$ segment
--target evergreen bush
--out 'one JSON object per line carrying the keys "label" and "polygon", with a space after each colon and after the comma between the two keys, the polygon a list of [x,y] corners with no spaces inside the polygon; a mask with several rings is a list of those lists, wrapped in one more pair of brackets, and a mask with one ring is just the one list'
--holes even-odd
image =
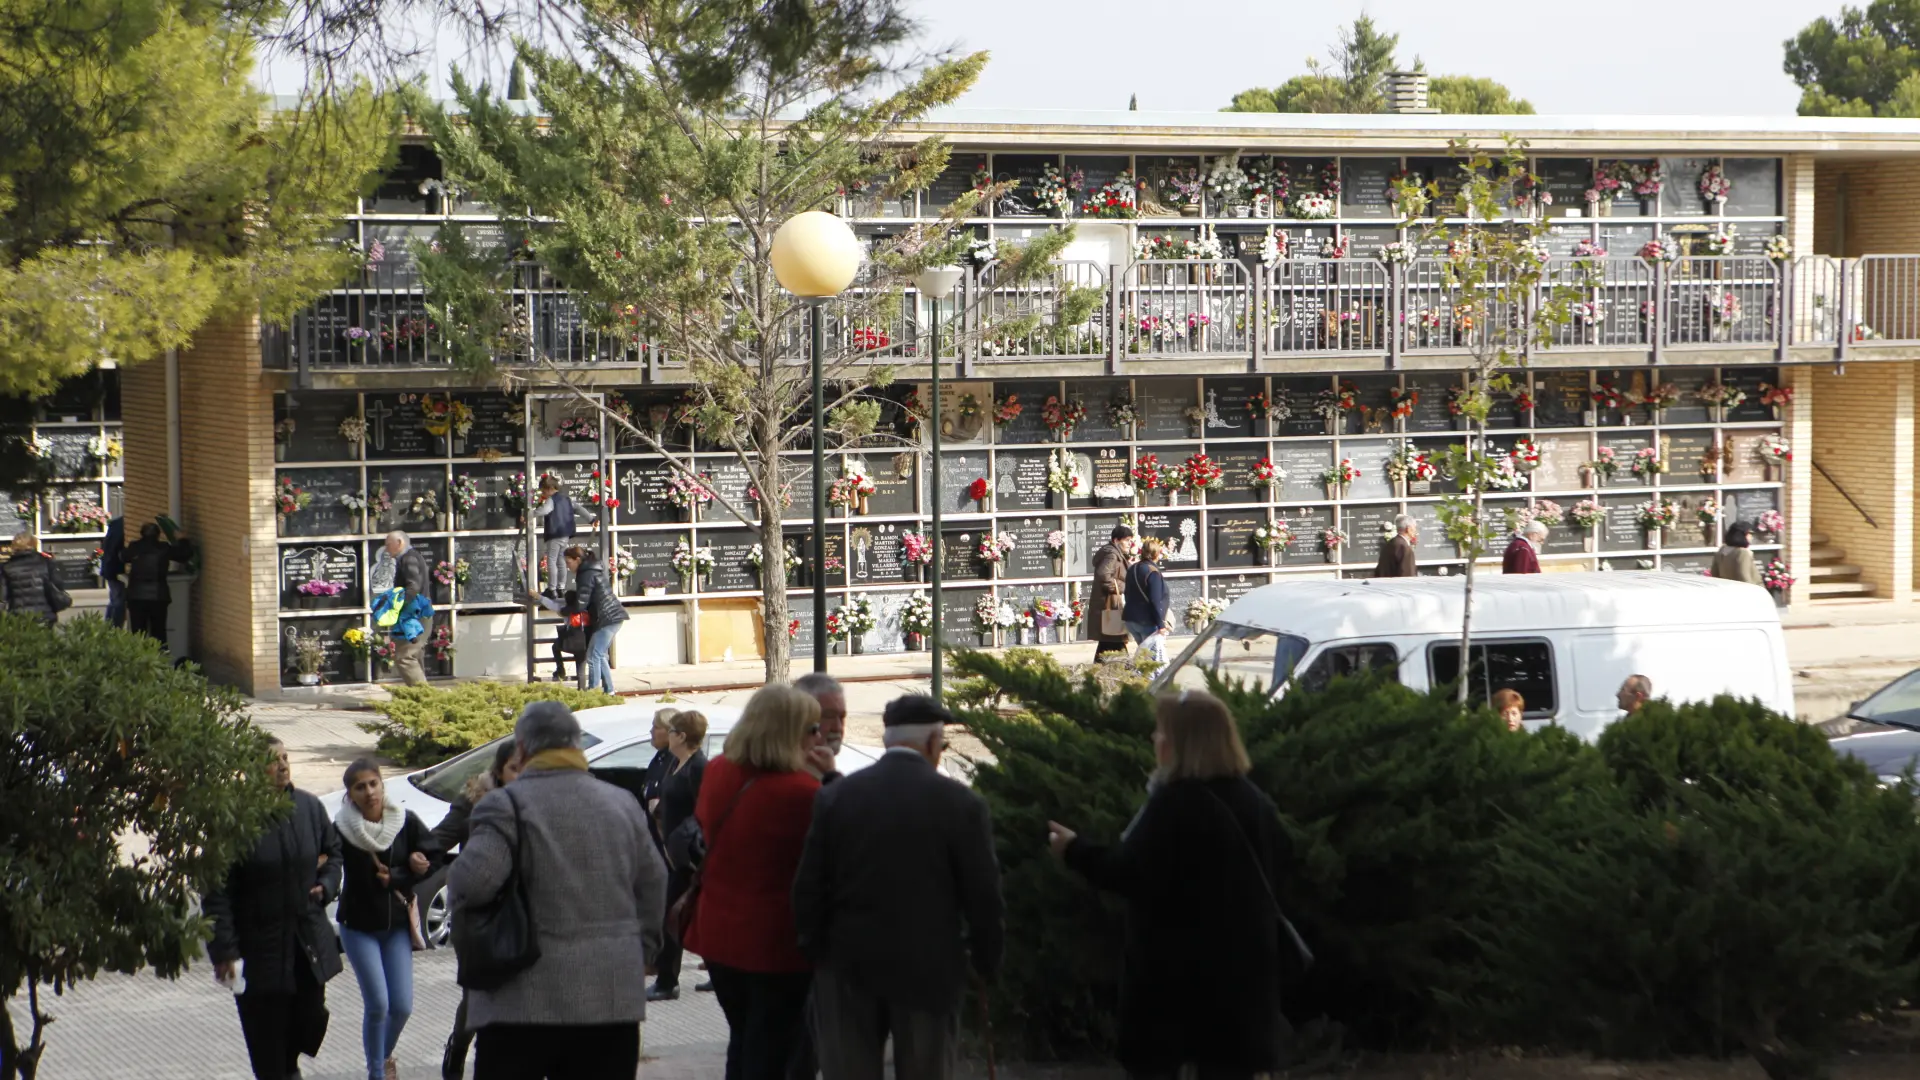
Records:
{"label": "evergreen bush", "polygon": [[509,734],[523,706],[533,701],[558,701],[575,710],[618,704],[621,699],[598,690],[582,690],[565,684],[472,682],[449,687],[407,686],[392,688],[390,700],[373,705],[383,719],[361,723],[360,728],[377,736],[380,751],[402,765],[425,766]]}

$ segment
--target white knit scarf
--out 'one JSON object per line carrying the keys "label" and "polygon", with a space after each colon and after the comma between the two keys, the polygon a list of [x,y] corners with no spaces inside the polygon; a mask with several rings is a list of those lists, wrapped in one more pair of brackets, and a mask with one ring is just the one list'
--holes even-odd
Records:
{"label": "white knit scarf", "polygon": [[383,818],[378,824],[367,822],[351,798],[345,798],[333,821],[345,841],[355,847],[372,854],[383,854],[392,846],[404,826],[406,815],[404,811],[390,805],[383,807]]}

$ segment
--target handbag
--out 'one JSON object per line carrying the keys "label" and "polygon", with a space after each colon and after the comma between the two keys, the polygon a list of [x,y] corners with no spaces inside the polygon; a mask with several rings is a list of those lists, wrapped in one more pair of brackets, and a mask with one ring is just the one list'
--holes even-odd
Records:
{"label": "handbag", "polygon": [[497,989],[541,959],[536,927],[526,888],[524,854],[526,827],[512,789],[503,788],[514,811],[516,834],[513,862],[499,891],[491,901],[463,907],[450,932],[457,960],[457,983],[464,989],[485,991]]}
{"label": "handbag", "polygon": [[[712,844],[707,844],[694,868],[687,889],[669,908],[666,914],[666,927],[675,939],[683,942],[697,909],[697,901],[701,890],[706,862],[705,854],[710,854]],[[715,823],[712,842],[716,843],[721,829],[758,777],[747,781],[736,794],[726,811]]]}
{"label": "handbag", "polygon": [[44,598],[50,610],[55,613],[63,612],[72,606],[72,599],[65,589],[55,581],[50,571],[43,579],[44,589]]}
{"label": "handbag", "polygon": [[1261,860],[1240,820],[1220,797],[1209,789],[1203,789],[1228,818],[1248,855],[1265,891],[1281,934],[1289,941],[1296,954],[1300,972],[1312,968],[1315,958],[1311,949],[1281,908]]}

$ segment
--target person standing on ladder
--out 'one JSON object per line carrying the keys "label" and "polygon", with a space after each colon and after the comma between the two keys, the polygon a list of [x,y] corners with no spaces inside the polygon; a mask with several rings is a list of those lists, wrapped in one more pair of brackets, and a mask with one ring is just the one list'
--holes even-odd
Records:
{"label": "person standing on ladder", "polygon": [[577,515],[581,513],[570,496],[552,475],[543,475],[540,481],[539,500],[532,513],[542,521],[542,534],[549,596],[558,599],[571,579],[564,558],[564,551],[573,544],[578,531]]}

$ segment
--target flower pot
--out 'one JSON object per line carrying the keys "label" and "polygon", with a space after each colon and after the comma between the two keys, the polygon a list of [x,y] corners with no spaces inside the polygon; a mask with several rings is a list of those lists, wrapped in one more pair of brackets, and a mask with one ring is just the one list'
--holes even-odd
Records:
{"label": "flower pot", "polygon": [[1778,472],[1780,468],[1779,464],[1763,462],[1762,466],[1763,470],[1763,477],[1765,482],[1776,482],[1779,478]]}
{"label": "flower pot", "polygon": [[593,455],[597,453],[597,443],[593,441],[586,441],[564,441],[561,445],[563,454],[576,456],[585,455]]}
{"label": "flower pot", "polygon": [[1232,207],[1233,217],[1244,219],[1251,217],[1253,208],[1249,205],[1242,204]]}
{"label": "flower pot", "polygon": [[1201,210],[1201,205],[1197,202],[1189,202],[1181,205],[1181,214],[1185,217],[1196,217],[1200,216]]}
{"label": "flower pot", "polygon": [[1778,608],[1785,608],[1789,606],[1789,594],[1788,590],[1772,589],[1767,590],[1773,598]]}
{"label": "flower pot", "polygon": [[1713,404],[1709,406],[1709,412],[1710,420],[1715,423],[1724,422],[1726,410],[1724,406],[1719,404]]}
{"label": "flower pot", "polygon": [[298,681],[301,686],[316,686],[320,683],[321,677],[319,673],[303,673],[298,674]]}
{"label": "flower pot", "polygon": [[1339,434],[1339,417],[1324,417],[1325,433],[1330,436]]}
{"label": "flower pot", "polygon": [[1407,478],[1401,477],[1393,480],[1394,497],[1397,499],[1404,499],[1408,497],[1409,484]]}
{"label": "flower pot", "polygon": [[667,595],[665,586],[656,586],[642,586],[641,591],[642,597],[659,597]]}
{"label": "flower pot", "polygon": [[1053,575],[1057,577],[1064,576],[1064,556],[1055,556],[1052,560],[1052,567]]}
{"label": "flower pot", "polygon": [[1612,214],[1613,200],[1607,199],[1602,199],[1594,204],[1595,217],[1610,217]]}
{"label": "flower pot", "polygon": [[1660,550],[1663,530],[1653,529],[1644,531],[1644,547],[1649,550]]}
{"label": "flower pot", "polygon": [[851,634],[848,640],[851,655],[856,655],[862,654],[864,650],[862,636],[857,634]]}
{"label": "flower pot", "polygon": [[1067,509],[1069,505],[1069,493],[1056,491],[1049,494],[1049,506],[1053,509]]}
{"label": "flower pot", "polygon": [[1180,492],[1176,489],[1166,489],[1166,497],[1167,501],[1166,505],[1170,507],[1177,506]]}
{"label": "flower pot", "polygon": [[869,496],[865,494],[861,494],[857,496],[856,511],[858,515],[867,515],[869,512]]}
{"label": "flower pot", "polygon": [[988,513],[988,501],[984,499],[975,500],[975,513]]}
{"label": "flower pot", "polygon": [[1714,217],[1724,217],[1726,201],[1724,198],[1716,198],[1712,200],[1713,214]]}
{"label": "flower pot", "polygon": [[1327,500],[1334,501],[1344,498],[1348,488],[1348,484],[1330,482],[1325,485]]}
{"label": "flower pot", "polygon": [[1590,530],[1582,537],[1583,551],[1587,553],[1591,553],[1595,551],[1596,543],[1596,539]]}
{"label": "flower pot", "polygon": [[276,442],[274,450],[276,463],[287,461],[288,446],[284,443]]}
{"label": "flower pot", "polygon": [[1325,561],[1330,564],[1338,564],[1340,560],[1338,551],[1334,549],[1325,550]]}
{"label": "flower pot", "polygon": [[1777,421],[1781,420],[1783,411],[1782,406],[1778,405],[1771,405],[1769,408],[1772,419]]}
{"label": "flower pot", "polygon": [[905,641],[908,651],[923,651],[925,646],[924,636],[915,632],[907,632],[905,635]]}

